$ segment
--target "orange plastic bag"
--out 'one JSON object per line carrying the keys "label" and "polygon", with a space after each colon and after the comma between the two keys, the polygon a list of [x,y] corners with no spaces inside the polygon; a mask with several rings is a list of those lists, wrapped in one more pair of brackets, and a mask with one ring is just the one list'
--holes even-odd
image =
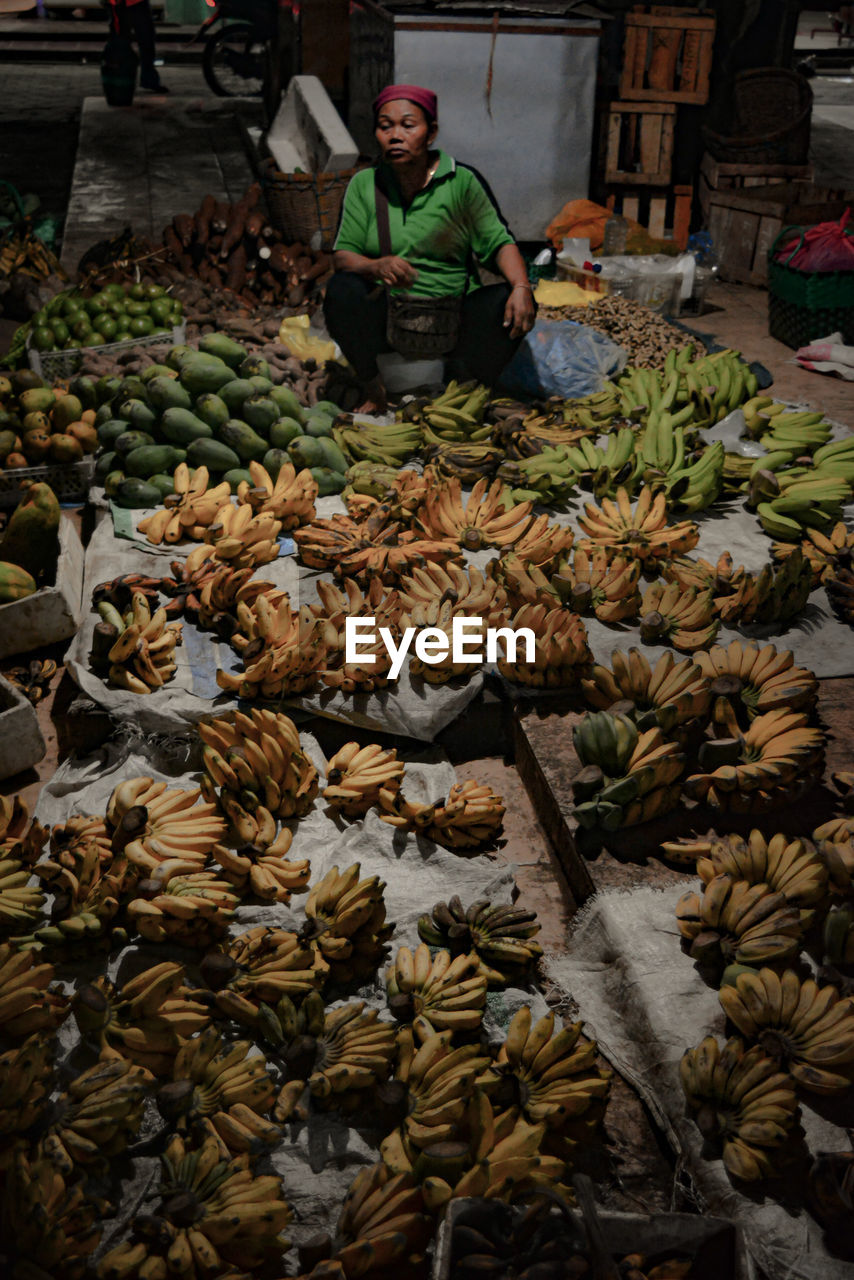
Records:
{"label": "orange plastic bag", "polygon": [[558,252],[562,249],[564,238],[589,238],[591,251],[599,249],[603,243],[605,224],[611,215],[608,209],[586,199],[577,199],[567,203],[550,223],[546,230],[546,236]]}

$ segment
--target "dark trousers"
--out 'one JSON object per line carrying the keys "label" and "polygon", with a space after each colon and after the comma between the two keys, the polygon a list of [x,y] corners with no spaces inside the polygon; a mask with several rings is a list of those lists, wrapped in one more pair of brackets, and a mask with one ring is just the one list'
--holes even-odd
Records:
{"label": "dark trousers", "polygon": [[[373,281],[354,273],[336,272],[327,283],[324,305],[324,312],[327,328],[361,381],[366,382],[378,376],[377,355],[392,350],[386,338],[387,303],[385,290],[379,290]],[[446,358],[454,376],[473,378],[492,387],[519,346],[521,338],[511,339],[503,323],[505,306],[510,293],[510,286],[502,283],[477,289],[463,299],[459,342]]]}
{"label": "dark trousers", "polygon": [[117,3],[112,5],[113,15],[113,28],[117,34],[127,39],[134,38],[138,48],[140,63],[140,84],[144,87],[156,87],[159,82],[159,76],[154,64],[155,58],[155,27],[149,0],[138,0],[136,4]]}

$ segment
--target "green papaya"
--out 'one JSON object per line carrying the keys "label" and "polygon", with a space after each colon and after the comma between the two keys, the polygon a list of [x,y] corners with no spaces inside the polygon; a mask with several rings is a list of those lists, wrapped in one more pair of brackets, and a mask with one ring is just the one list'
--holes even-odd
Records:
{"label": "green papaya", "polygon": [[118,492],[119,486],[126,478],[124,471],[118,468],[107,474],[104,480],[104,487],[106,495],[111,498],[114,498]]}
{"label": "green papaya", "polygon": [[309,418],[315,414],[322,413],[334,418],[338,417],[343,411],[338,405],[333,402],[325,400],[318,400],[308,411]]}
{"label": "green papaya", "polygon": [[283,386],[273,386],[268,393],[269,397],[279,406],[280,414],[291,418],[303,424],[306,414],[305,410],[296,394],[290,389]]}
{"label": "green papaya", "polygon": [[262,460],[262,464],[270,476],[275,481],[283,465],[292,461],[286,449],[282,448],[270,448],[265,454]]}
{"label": "green papaya", "polygon": [[123,460],[131,451],[144,446],[151,446],[157,443],[152,435],[142,431],[128,430],[117,437],[113,442],[113,447]]}
{"label": "green papaya", "polygon": [[146,385],[148,396],[152,405],[161,412],[173,408],[188,410],[192,408],[192,400],[189,394],[176,378],[160,375],[150,380]]}
{"label": "green papaya", "polygon": [[179,380],[193,398],[207,392],[216,392],[223,386],[234,378],[233,370],[223,361],[216,357],[195,353],[182,361],[179,373]]}
{"label": "green papaya", "polygon": [[239,373],[241,377],[250,377],[254,375],[259,375],[270,378],[270,367],[266,360],[262,357],[256,354],[251,354],[246,357],[239,367]]}
{"label": "green papaya", "polygon": [[230,470],[223,475],[222,479],[230,484],[232,494],[236,494],[239,484],[245,481],[252,487],[254,487],[254,481],[249,471],[243,468],[236,468]]}
{"label": "green papaya", "polygon": [[166,377],[172,381],[176,381],[176,371],[172,369],[166,364],[152,364],[140,374],[142,381],[147,385],[153,380],[159,377]]}
{"label": "green papaya", "polygon": [[35,593],[38,588],[34,578],[27,570],[12,562],[0,561],[0,604],[7,603],[23,599]]}
{"label": "green papaya", "polygon": [[315,437],[330,436],[334,425],[334,419],[330,416],[324,413],[310,414],[306,419],[303,430],[306,434]]}
{"label": "green papaya", "polygon": [[180,373],[181,365],[187,357],[198,354],[195,350],[185,344],[180,344],[172,347],[166,358],[166,366]]}
{"label": "green papaya", "polygon": [[54,570],[57,555],[60,508],[55,494],[47,484],[37,483],[31,485],[22,501],[14,508],[0,543],[0,560],[8,561],[25,569],[39,582]]}
{"label": "green papaya", "polygon": [[128,399],[138,399],[148,403],[147,389],[141,378],[135,375],[129,375],[121,380],[114,396],[114,401],[119,404]]}
{"label": "green papaya", "polygon": [[326,466],[342,475],[346,474],[350,464],[341,450],[332,438],[321,437],[318,441],[323,452]]}
{"label": "green papaya", "polygon": [[205,466],[210,472],[223,473],[233,469],[241,467],[241,459],[235,451],[220,440],[200,438],[191,442],[187,447],[187,462],[189,466],[194,467]]}
{"label": "green papaya", "polygon": [[110,403],[106,402],[98,407],[95,414],[94,424],[96,429],[113,417],[112,410]]}
{"label": "green papaya", "polygon": [[158,507],[162,504],[161,494],[159,488],[140,478],[131,477],[123,479],[119,484],[112,500],[120,507],[132,509],[142,509]]}
{"label": "green papaya", "polygon": [[113,449],[117,438],[129,430],[129,424],[124,420],[111,417],[96,427],[99,442],[102,448]]}
{"label": "green papaya", "polygon": [[78,375],[72,379],[69,385],[69,393],[75,396],[80,400],[83,410],[97,409],[98,403],[96,388],[96,380],[89,375]]}
{"label": "green papaya", "polygon": [[96,381],[96,393],[99,403],[102,404],[112,400],[121,385],[121,379],[114,376],[103,376]]}
{"label": "green papaya", "polygon": [[247,379],[252,386],[256,394],[268,395],[274,384],[267,376],[253,374]]}
{"label": "green papaya", "polygon": [[134,449],[124,457],[123,462],[126,475],[137,478],[146,479],[155,474],[175,469],[186,457],[186,451],[169,444],[155,444]]}
{"label": "green papaya", "polygon": [[240,417],[255,430],[266,438],[268,435],[270,426],[280,417],[280,411],[275,403],[271,398],[261,395],[253,395],[246,399],[242,405]]}
{"label": "green papaya", "polygon": [[287,447],[288,453],[294,465],[298,470],[306,468],[325,467],[325,456],[318,440],[309,436],[299,436],[292,440]]}
{"label": "green papaya", "polygon": [[311,474],[318,486],[318,496],[327,496],[341,492],[347,483],[343,474],[322,466],[311,467]]}
{"label": "green papaya", "polygon": [[217,395],[226,405],[231,415],[238,414],[245,400],[257,392],[248,379],[233,379],[218,390]]}
{"label": "green papaya", "polygon": [[128,421],[133,429],[152,433],[156,427],[158,415],[149,405],[138,399],[130,399],[123,402],[119,407],[117,416]]}
{"label": "green papaya", "polygon": [[166,440],[179,445],[187,445],[194,439],[211,437],[212,433],[210,426],[186,408],[175,407],[166,409],[160,423],[160,433]]}
{"label": "green papaya", "polygon": [[236,370],[248,356],[245,348],[225,334],[215,332],[203,335],[199,342],[199,351],[217,357]]}
{"label": "green papaya", "polygon": [[269,447],[267,441],[260,437],[247,423],[237,419],[229,419],[223,426],[217,429],[216,438],[221,442],[234,449],[243,463],[255,459],[259,461]]}
{"label": "green papaya", "polygon": [[218,393],[205,393],[197,398],[195,402],[195,412],[198,417],[211,428],[215,428],[224,424],[231,416],[229,407]]}
{"label": "green papaya", "polygon": [[162,473],[157,473],[148,477],[148,483],[158,488],[163,498],[169,496],[175,492],[173,475]]}
{"label": "green papaya", "polygon": [[269,442],[271,446],[283,450],[287,448],[291,441],[303,434],[303,429],[299,422],[290,417],[281,417],[272,424],[268,433]]}
{"label": "green papaya", "polygon": [[120,455],[111,450],[102,453],[95,464],[94,477],[98,483],[102,483],[106,476],[113,470],[116,463],[121,461]]}

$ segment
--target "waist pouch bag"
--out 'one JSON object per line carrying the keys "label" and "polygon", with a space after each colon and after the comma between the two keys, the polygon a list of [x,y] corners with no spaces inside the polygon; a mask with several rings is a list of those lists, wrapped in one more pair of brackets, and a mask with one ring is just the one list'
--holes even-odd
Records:
{"label": "waist pouch bag", "polygon": [[[405,294],[395,295],[388,293],[386,338],[390,346],[401,355],[408,359],[437,357],[448,353],[456,347],[460,331],[462,298],[458,296],[427,298]],[[375,200],[379,243],[381,256],[392,255],[387,196],[375,180]]]}

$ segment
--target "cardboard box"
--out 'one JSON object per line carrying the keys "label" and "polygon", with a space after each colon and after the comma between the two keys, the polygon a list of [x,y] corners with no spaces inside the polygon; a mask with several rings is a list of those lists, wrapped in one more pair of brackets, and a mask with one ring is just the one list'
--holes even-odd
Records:
{"label": "cardboard box", "polygon": [[23,653],[72,637],[80,626],[83,604],[84,553],[75,525],[69,517],[63,514],[60,521],[58,558],[54,584],[42,588],[29,597],[0,605],[0,658]]}

